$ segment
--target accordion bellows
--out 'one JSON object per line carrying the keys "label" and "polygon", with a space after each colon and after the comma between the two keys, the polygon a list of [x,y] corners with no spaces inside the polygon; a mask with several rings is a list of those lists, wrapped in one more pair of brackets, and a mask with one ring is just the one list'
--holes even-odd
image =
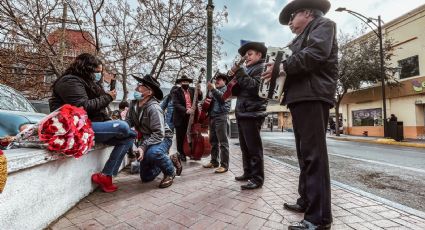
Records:
{"label": "accordion bellows", "polygon": [[2,152],[0,152],[0,192],[1,194],[5,186],[7,178],[7,161],[5,155],[2,154]]}

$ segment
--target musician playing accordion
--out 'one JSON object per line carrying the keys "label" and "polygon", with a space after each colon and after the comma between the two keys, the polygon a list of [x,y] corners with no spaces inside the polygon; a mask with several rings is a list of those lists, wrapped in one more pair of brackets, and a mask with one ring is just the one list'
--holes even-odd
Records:
{"label": "musician playing accordion", "polygon": [[[298,190],[300,196],[294,204],[285,203],[284,208],[297,212],[304,212],[304,220],[289,226],[289,229],[330,229],[332,221],[331,206],[331,192],[328,157],[326,142],[326,129],[329,116],[329,109],[334,106],[336,86],[338,58],[338,49],[336,37],[336,23],[322,16],[330,10],[330,2],[326,0],[295,0],[290,2],[283,8],[279,19],[281,24],[288,25],[291,31],[297,35],[289,46],[293,53],[283,63],[283,71],[287,74],[284,89],[284,95],[282,103],[288,106],[292,116],[296,147],[300,169],[299,185]],[[272,72],[268,70],[263,75],[264,79],[269,78]]]}

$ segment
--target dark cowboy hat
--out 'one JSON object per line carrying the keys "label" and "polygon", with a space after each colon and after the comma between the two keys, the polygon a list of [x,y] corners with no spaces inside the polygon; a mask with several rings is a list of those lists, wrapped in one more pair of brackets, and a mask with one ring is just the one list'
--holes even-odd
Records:
{"label": "dark cowboy hat", "polygon": [[262,57],[264,58],[265,57],[267,52],[267,48],[265,45],[265,43],[259,42],[255,42],[251,41],[241,40],[241,46],[238,50],[238,53],[242,56],[244,56],[248,50],[255,50],[262,53]]}
{"label": "dark cowboy hat", "polygon": [[227,75],[222,73],[218,73],[215,77],[215,79],[223,79],[225,82],[227,84],[229,80]]}
{"label": "dark cowboy hat", "polygon": [[281,12],[279,18],[279,22],[283,25],[288,25],[291,15],[291,14],[300,9],[316,9],[322,11],[324,15],[325,14],[329,11],[331,5],[329,1],[327,0],[293,0],[286,5]]}
{"label": "dark cowboy hat", "polygon": [[175,83],[177,84],[183,81],[189,81],[189,83],[192,83],[193,81],[194,80],[189,78],[185,75],[182,75],[182,77],[178,79],[177,79]]}
{"label": "dark cowboy hat", "polygon": [[147,74],[142,78],[132,75],[139,83],[142,83],[147,86],[153,91],[154,95],[154,97],[158,99],[158,100],[162,100],[163,98],[163,93],[161,89],[160,88],[160,83],[154,78],[149,74]]}

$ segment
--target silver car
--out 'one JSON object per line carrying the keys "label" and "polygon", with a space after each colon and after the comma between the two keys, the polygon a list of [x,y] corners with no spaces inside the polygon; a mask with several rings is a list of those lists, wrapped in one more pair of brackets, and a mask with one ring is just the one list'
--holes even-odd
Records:
{"label": "silver car", "polygon": [[25,124],[34,124],[40,121],[46,114],[36,112],[36,111],[29,101],[24,97],[17,91],[12,88],[5,85],[0,84],[0,138],[8,135],[13,136],[19,133],[20,127]]}

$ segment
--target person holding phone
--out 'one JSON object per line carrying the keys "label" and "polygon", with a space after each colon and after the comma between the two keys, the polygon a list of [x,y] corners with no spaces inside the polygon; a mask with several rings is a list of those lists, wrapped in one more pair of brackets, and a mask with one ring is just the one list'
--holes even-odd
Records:
{"label": "person holding phone", "polygon": [[112,183],[112,176],[116,176],[127,151],[132,147],[136,134],[125,121],[115,120],[112,121],[107,114],[106,107],[115,99],[116,95],[115,89],[107,92],[105,92],[100,83],[102,76],[103,65],[99,58],[89,53],[83,53],[76,57],[76,58],[65,71],[63,75],[56,80],[52,87],[53,92],[49,102],[50,108],[53,112],[65,104],[69,104],[78,107],[83,107],[86,111],[90,120],[92,121],[92,127],[95,134],[95,142],[114,146],[114,147],[102,171],[92,175],[92,181],[100,186],[104,192],[114,192],[119,188]]}

